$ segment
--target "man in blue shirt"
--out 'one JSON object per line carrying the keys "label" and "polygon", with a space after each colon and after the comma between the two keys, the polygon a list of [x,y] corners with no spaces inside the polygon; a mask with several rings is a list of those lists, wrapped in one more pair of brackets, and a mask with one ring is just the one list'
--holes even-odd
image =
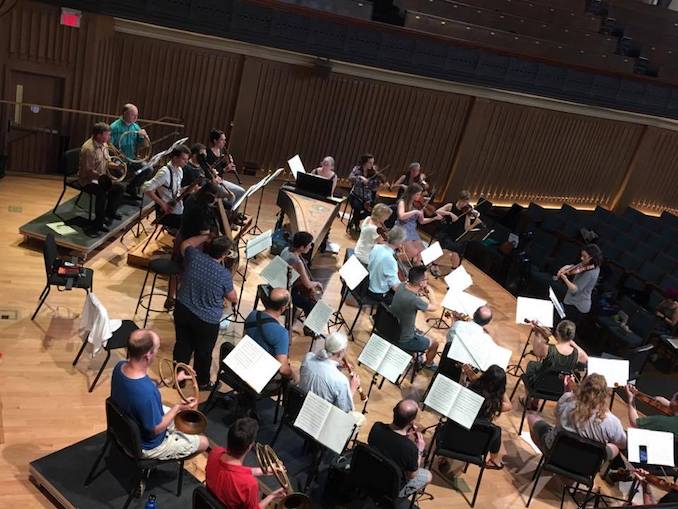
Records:
{"label": "man in blue shirt", "polygon": [[176,339],[173,354],[174,361],[188,363],[193,354],[197,380],[201,390],[211,390],[210,371],[212,360],[212,353],[217,339],[225,301],[236,304],[238,297],[234,288],[231,272],[223,265],[223,261],[233,249],[233,242],[225,236],[218,237],[205,244],[210,235],[199,235],[185,240],[180,247],[184,262],[184,270],[178,292],[174,315]]}
{"label": "man in blue shirt", "polygon": [[289,335],[287,329],[281,325],[279,320],[290,305],[290,293],[284,288],[272,288],[268,296],[263,297],[264,311],[252,310],[245,320],[244,332],[281,363],[279,374],[284,378],[298,380],[297,374],[293,371],[289,362]]}
{"label": "man in blue shirt", "polygon": [[[137,145],[143,139],[149,139],[146,131],[140,127],[137,121],[139,115],[138,108],[133,104],[128,103],[124,105],[121,117],[112,122],[111,127],[111,143],[117,147],[126,159],[131,160],[137,159]],[[141,185],[150,175],[152,168],[148,167],[130,179],[127,185],[127,193],[134,198],[138,198],[138,192]],[[128,163],[128,172],[134,173],[142,168],[142,163]]]}
{"label": "man in blue shirt", "polygon": [[375,300],[389,304],[392,300],[393,294],[401,282],[398,276],[398,263],[396,257],[395,251],[401,247],[405,239],[405,232],[400,226],[394,226],[388,233],[386,244],[375,244],[369,256],[368,270],[369,274],[369,281],[368,294]]}
{"label": "man in blue shirt", "polygon": [[[174,417],[182,410],[195,409],[198,403],[193,399],[187,404],[177,404],[164,414],[160,393],[155,382],[148,375],[148,369],[159,351],[160,339],[154,331],[141,329],[132,333],[128,339],[127,350],[128,360],[119,362],[114,368],[111,381],[111,398],[125,414],[133,418],[139,426],[142,440],[142,452],[144,457],[163,460],[183,458],[195,453],[205,451],[209,444],[207,438],[201,435],[188,435],[174,429]],[[188,375],[182,372],[178,377],[179,381],[187,379]]]}

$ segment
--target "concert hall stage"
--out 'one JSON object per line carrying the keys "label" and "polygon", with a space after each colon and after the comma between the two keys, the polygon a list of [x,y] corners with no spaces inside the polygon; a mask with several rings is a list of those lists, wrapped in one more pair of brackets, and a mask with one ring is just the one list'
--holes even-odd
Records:
{"label": "concert hall stage", "polygon": [[[31,462],[29,470],[31,480],[53,501],[67,508],[123,507],[128,495],[128,491],[132,481],[130,463],[116,447],[111,447],[105,458],[101,462],[90,485],[85,487],[84,482],[105,441],[105,432],[101,432],[77,443]],[[143,497],[132,499],[129,508],[143,508],[149,494],[155,494],[159,508],[166,509],[183,509],[191,507],[193,490],[201,483],[188,471],[184,471],[182,493],[180,497],[176,497],[177,475],[177,466],[173,463],[168,463],[153,471],[147,483],[146,490]]]}
{"label": "concert hall stage", "polygon": [[[115,221],[109,227],[110,231],[106,233],[100,231],[98,236],[93,238],[84,233],[88,220],[88,209],[90,196],[83,193],[78,206],[75,205],[77,196],[63,202],[57,209],[56,213],[51,210],[20,226],[19,233],[23,235],[25,239],[34,239],[43,242],[49,232],[54,232],[57,245],[70,249],[80,256],[85,258],[93,251],[105,244],[108,240],[116,238],[131,227],[139,216],[139,205],[133,205],[126,201],[119,207],[118,212],[123,218]],[[142,218],[148,216],[153,209],[153,202],[144,196],[144,204],[141,212]],[[47,225],[62,222],[74,231],[58,233]]]}

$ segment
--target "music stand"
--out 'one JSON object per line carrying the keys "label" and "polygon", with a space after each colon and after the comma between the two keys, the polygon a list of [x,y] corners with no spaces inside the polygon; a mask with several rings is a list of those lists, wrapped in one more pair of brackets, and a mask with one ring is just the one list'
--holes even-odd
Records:
{"label": "music stand", "polygon": [[[506,374],[516,377],[519,377],[525,372],[521,365],[522,361],[525,357],[531,353],[527,351],[532,336],[535,329],[531,329],[523,347],[520,357],[516,364],[509,365],[506,370]],[[515,393],[515,387],[514,390]]]}
{"label": "music stand", "polygon": [[456,242],[485,241],[494,231],[494,229],[490,229],[483,225],[479,226],[479,227],[466,231],[459,236],[455,241]]}
{"label": "music stand", "polygon": [[306,173],[297,173],[296,180],[296,188],[301,191],[325,197],[332,195],[332,187],[333,181],[319,176]]}

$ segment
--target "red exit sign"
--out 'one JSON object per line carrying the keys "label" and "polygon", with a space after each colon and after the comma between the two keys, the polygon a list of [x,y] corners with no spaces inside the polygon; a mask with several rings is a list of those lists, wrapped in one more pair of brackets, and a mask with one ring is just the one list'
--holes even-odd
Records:
{"label": "red exit sign", "polygon": [[62,7],[61,9],[60,24],[66,26],[75,28],[79,28],[81,23],[81,11]]}

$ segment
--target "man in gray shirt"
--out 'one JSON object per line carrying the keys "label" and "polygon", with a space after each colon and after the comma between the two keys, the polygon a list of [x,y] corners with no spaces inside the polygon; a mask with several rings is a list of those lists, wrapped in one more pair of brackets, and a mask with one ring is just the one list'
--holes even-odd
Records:
{"label": "man in gray shirt", "polygon": [[[401,334],[395,343],[402,349],[408,352],[426,352],[425,367],[436,370],[437,366],[433,362],[438,349],[438,342],[419,333],[416,328],[417,311],[436,311],[436,306],[430,300],[425,266],[417,266],[410,269],[407,282],[397,288],[389,310],[399,319]],[[397,338],[386,338],[392,341]]]}

